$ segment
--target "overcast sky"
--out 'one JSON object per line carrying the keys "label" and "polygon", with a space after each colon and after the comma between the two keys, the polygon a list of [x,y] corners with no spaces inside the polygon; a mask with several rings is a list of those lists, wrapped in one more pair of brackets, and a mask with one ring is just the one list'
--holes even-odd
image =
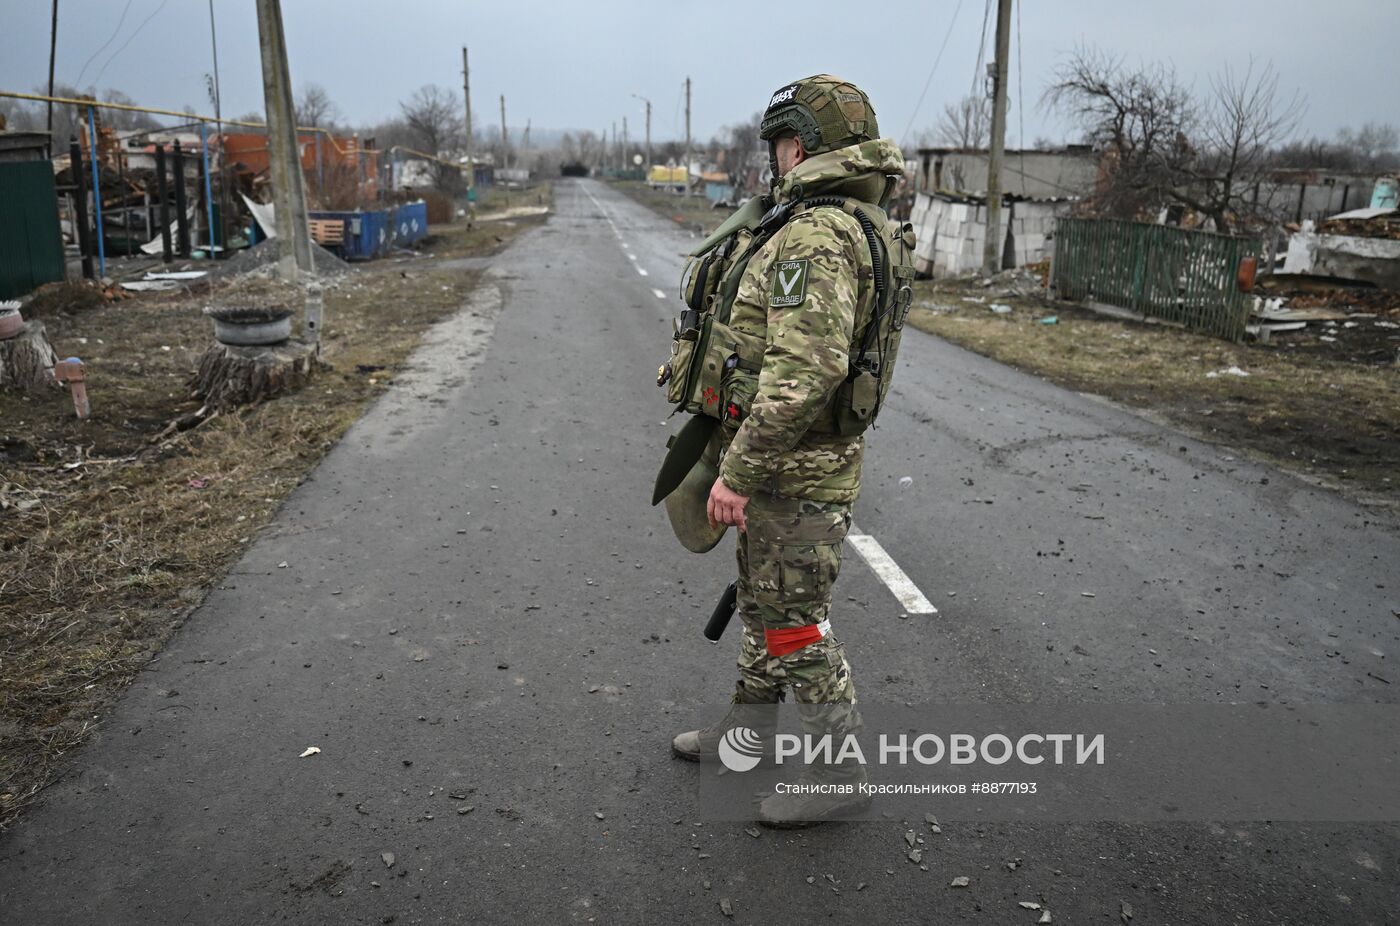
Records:
{"label": "overcast sky", "polygon": [[[654,138],[683,137],[683,81],[694,78],[693,134],[702,139],[761,108],[773,90],[795,78],[825,70],[855,81],[873,97],[883,134],[900,138],[933,125],[942,106],[972,89],[986,0],[860,3],[838,0],[775,3],[711,0],[707,3],[509,0],[505,2],[283,0],[293,86],[313,81],[325,86],[350,123],[369,124],[397,114],[399,101],[424,84],[438,83],[461,94],[461,45],[471,50],[473,106],[478,125],[499,125],[499,94],[506,94],[509,125],[603,130],[627,116],[632,139],[642,138],[643,115],[633,92],[652,98]],[[1338,129],[1371,120],[1400,124],[1399,3],[1384,0],[1332,0],[1324,5],[1302,0],[1027,0],[1012,31],[1009,145],[1045,135],[1060,141],[1068,133],[1058,118],[1035,105],[1057,62],[1079,43],[1101,46],[1134,62],[1166,60],[1197,90],[1226,62],[1271,61],[1281,72],[1281,88],[1307,96],[1302,133],[1332,137]],[[208,0],[60,0],[56,80],[121,90],[147,106],[210,112],[203,76],[212,70]],[[253,0],[215,0],[224,114],[263,110]],[[0,90],[32,91],[46,82],[50,17],[49,0],[0,0]],[[951,36],[921,105],[918,101],[945,35]]]}

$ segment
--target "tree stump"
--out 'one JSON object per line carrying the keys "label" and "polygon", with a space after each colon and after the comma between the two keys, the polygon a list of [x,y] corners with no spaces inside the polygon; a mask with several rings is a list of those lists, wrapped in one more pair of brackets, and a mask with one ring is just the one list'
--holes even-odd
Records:
{"label": "tree stump", "polygon": [[311,378],[318,363],[315,345],[295,338],[279,344],[258,346],[236,346],[214,341],[201,357],[198,368],[189,383],[194,394],[203,399],[210,409],[225,409],[254,403],[281,393],[299,388]]}
{"label": "tree stump", "polygon": [[12,387],[31,392],[53,387],[57,385],[53,370],[58,358],[46,336],[44,323],[37,320],[29,320],[17,336],[0,341],[0,387]]}

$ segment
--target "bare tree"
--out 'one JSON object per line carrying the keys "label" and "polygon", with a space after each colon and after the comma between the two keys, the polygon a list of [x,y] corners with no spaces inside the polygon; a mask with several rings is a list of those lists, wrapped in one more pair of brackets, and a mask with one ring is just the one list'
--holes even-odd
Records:
{"label": "bare tree", "polygon": [[[161,128],[160,123],[151,114],[126,110],[101,110],[103,123],[120,131],[133,130],[153,130]],[[103,95],[103,101],[121,105],[136,105],[136,101],[121,91],[109,88]]]}
{"label": "bare tree", "polygon": [[[442,157],[461,143],[462,122],[458,99],[455,93],[435,84],[429,84],[420,88],[406,101],[400,103],[404,126],[413,147],[433,156]],[[461,170],[437,161],[429,161],[435,185],[440,189],[449,189],[461,182]]]}
{"label": "bare tree", "polygon": [[1252,59],[1241,74],[1227,64],[1211,81],[1212,95],[1201,111],[1196,157],[1182,164],[1170,192],[1174,199],[1213,218],[1219,230],[1232,229],[1244,220],[1276,218],[1260,214],[1257,186],[1266,181],[1265,175],[1273,151],[1292,136],[1305,107],[1301,96],[1296,93],[1286,101],[1279,96],[1277,73],[1270,63],[1259,68]]}
{"label": "bare tree", "polygon": [[35,110],[25,101],[0,98],[0,120],[6,121],[9,130],[29,130],[42,129],[44,125],[42,114],[36,114]]}
{"label": "bare tree", "polygon": [[1125,68],[1122,59],[1091,47],[1080,47],[1057,70],[1054,81],[1045,92],[1042,100],[1067,115],[1082,128],[1087,140],[1103,153],[1110,169],[1093,203],[1104,214],[1131,218],[1169,198],[1171,187],[1181,168],[1193,155],[1188,136],[1194,128],[1196,114],[1191,98],[1171,68],[1155,63],[1134,72]]}
{"label": "bare tree", "polygon": [[303,84],[295,102],[295,118],[298,126],[327,128],[332,127],[341,115],[339,108],[330,98],[325,88],[313,81]]}
{"label": "bare tree", "polygon": [[937,138],[945,145],[964,149],[979,150],[987,146],[990,132],[990,101],[984,96],[967,96],[958,102],[946,104],[937,124]]}
{"label": "bare tree", "polygon": [[1193,100],[1170,67],[1154,63],[1133,71],[1124,68],[1120,59],[1092,49],[1079,49],[1061,68],[1044,98],[1080,124],[1090,142],[1103,151],[1109,169],[1094,202],[1105,214],[1132,217],[1174,202],[1207,215],[1221,231],[1233,231],[1244,225],[1277,220],[1267,212],[1271,196],[1260,196],[1260,188],[1268,182],[1274,152],[1291,137],[1304,108],[1302,96],[1282,97],[1273,65],[1258,66],[1252,59],[1242,72],[1228,65],[1210,81],[1210,95],[1201,103]]}
{"label": "bare tree", "polygon": [[759,127],[762,117],[762,113],[756,112],[743,121],[724,126],[711,141],[709,147],[716,155],[722,152],[725,171],[739,178],[743,173],[753,155],[760,150],[760,145],[764,144],[759,137]]}
{"label": "bare tree", "polygon": [[1397,161],[1397,151],[1400,147],[1400,132],[1394,125],[1371,122],[1367,122],[1357,131],[1346,127],[1339,133],[1338,140],[1340,146],[1351,151],[1355,156],[1357,168],[1377,170],[1393,167]]}
{"label": "bare tree", "polygon": [[[55,151],[66,151],[69,140],[82,134],[87,124],[87,108],[65,104],[54,104],[52,138]],[[53,96],[71,99],[94,98],[94,92],[91,88],[85,92],[71,85],[59,84],[54,85]],[[35,94],[47,94],[46,88],[35,88]],[[38,120],[38,128],[43,126],[43,118]]]}
{"label": "bare tree", "polygon": [[605,153],[605,142],[601,137],[589,130],[583,130],[577,135],[578,153],[578,162],[592,166],[600,166]]}

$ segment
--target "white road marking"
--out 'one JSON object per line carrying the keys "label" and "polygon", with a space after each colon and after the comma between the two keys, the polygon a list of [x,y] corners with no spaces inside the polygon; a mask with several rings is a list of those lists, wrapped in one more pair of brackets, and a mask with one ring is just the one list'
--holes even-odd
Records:
{"label": "white road marking", "polygon": [[846,537],[877,576],[891,591],[909,614],[938,614],[937,610],[873,536],[852,531]]}
{"label": "white road marking", "polygon": [[[628,258],[633,264],[639,275],[645,277],[649,276],[648,271],[637,264],[638,258],[631,251],[630,244],[623,240],[620,232],[607,210],[591,192],[585,188],[584,192],[598,209],[611,228],[615,236],[619,241]],[[659,299],[666,299],[666,294],[658,289],[653,289],[653,294]]]}

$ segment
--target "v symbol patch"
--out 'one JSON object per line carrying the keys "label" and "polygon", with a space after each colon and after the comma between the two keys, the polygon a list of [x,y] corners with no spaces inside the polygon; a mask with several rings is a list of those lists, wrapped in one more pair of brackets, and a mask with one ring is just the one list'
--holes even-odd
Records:
{"label": "v symbol patch", "polygon": [[799,267],[793,270],[790,277],[779,271],[780,282],[785,295],[790,295],[797,282],[801,279],[804,268]]}

